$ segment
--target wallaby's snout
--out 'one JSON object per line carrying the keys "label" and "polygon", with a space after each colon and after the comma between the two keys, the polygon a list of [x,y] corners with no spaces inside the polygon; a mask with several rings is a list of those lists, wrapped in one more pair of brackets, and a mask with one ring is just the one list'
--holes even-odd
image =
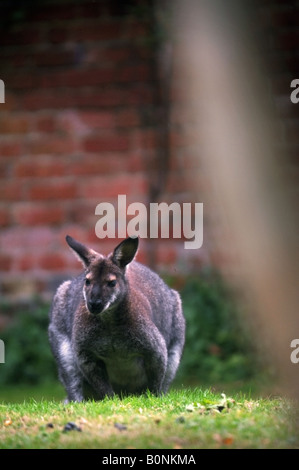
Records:
{"label": "wallaby's snout", "polygon": [[104,309],[104,305],[102,301],[101,300],[97,300],[93,301],[89,300],[87,303],[87,305],[89,312],[96,315],[97,314],[101,313]]}
{"label": "wallaby's snout", "polygon": [[113,288],[110,284],[109,278],[116,279],[116,275],[111,273],[111,269],[109,269],[109,264],[103,260],[97,264],[91,269],[86,270],[86,274],[83,289],[83,294],[88,311],[94,315],[98,315],[107,310],[114,305],[118,297],[118,290],[116,286],[116,280]]}
{"label": "wallaby's snout", "polygon": [[149,390],[156,394],[166,392],[174,377],[180,361],[185,339],[185,323],[179,294],[168,287],[158,275],[145,266],[134,260],[138,247],[139,238],[130,237],[120,243],[109,256],[103,256],[67,235],[66,241],[84,265],[84,271],[77,278],[63,283],[58,289],[54,298],[50,314],[49,337],[52,350],[58,366],[59,378],[67,390],[68,400],[81,401],[88,398],[101,399],[107,396],[135,393],[139,394]]}

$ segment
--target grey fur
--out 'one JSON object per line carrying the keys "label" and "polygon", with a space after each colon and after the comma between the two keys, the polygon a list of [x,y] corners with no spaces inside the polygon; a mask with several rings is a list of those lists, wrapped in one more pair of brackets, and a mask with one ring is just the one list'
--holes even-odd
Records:
{"label": "grey fur", "polygon": [[158,275],[145,266],[133,260],[138,247],[138,238],[129,238],[120,243],[107,258],[67,236],[66,240],[84,265],[86,271],[74,279],[63,283],[55,294],[50,312],[49,339],[52,351],[57,363],[59,377],[67,392],[68,401],[81,401],[89,398],[100,399],[115,394],[138,394],[148,390],[156,394],[166,393],[176,373],[181,358],[185,337],[185,323],[179,294],[168,287]]}

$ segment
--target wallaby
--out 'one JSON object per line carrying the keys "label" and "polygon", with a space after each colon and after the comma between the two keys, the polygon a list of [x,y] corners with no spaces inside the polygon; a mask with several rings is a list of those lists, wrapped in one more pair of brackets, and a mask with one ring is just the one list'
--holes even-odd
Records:
{"label": "wallaby", "polygon": [[50,312],[49,337],[52,351],[57,363],[59,377],[67,392],[67,401],[80,401],[88,399],[100,400],[106,396],[134,394],[140,394],[148,390],[156,395],[166,393],[176,373],[181,357],[185,339],[185,321],[178,292],[169,288],[159,276],[147,267],[134,260],[138,247],[139,238],[130,237],[121,242],[107,258],[68,236],[65,239],[84,265],[85,271],[75,279],[67,281],[60,285],[54,297]]}

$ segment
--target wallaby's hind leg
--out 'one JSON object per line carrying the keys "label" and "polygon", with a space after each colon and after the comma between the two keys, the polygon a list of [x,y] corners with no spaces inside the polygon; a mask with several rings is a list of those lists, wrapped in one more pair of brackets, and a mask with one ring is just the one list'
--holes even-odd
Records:
{"label": "wallaby's hind leg", "polygon": [[182,348],[181,345],[176,345],[172,347],[171,347],[168,353],[168,360],[166,372],[163,383],[163,392],[165,393],[167,392],[170,385],[174,378],[178,368],[180,361],[182,352]]}
{"label": "wallaby's hind leg", "polygon": [[50,326],[49,329],[49,337],[52,349],[58,368],[59,379],[67,391],[67,398],[66,402],[73,401],[83,401],[83,379],[81,374],[75,361],[74,355],[73,355],[70,342],[66,335],[59,333],[55,328]]}
{"label": "wallaby's hind leg", "polygon": [[83,383],[81,375],[79,375],[79,373],[75,375],[75,374],[71,377],[64,373],[66,372],[61,369],[60,368],[59,377],[59,378],[61,382],[64,386],[67,392],[67,398],[64,403],[67,403],[73,401],[80,402],[84,400],[83,391]]}
{"label": "wallaby's hind leg", "polygon": [[173,314],[174,322],[172,326],[173,336],[170,344],[168,347],[168,355],[167,366],[165,375],[163,383],[163,391],[166,393],[170,385],[176,374],[181,358],[183,350],[185,339],[185,321],[182,312],[182,307],[181,300],[178,293],[176,291],[172,291],[176,298],[174,306]]}

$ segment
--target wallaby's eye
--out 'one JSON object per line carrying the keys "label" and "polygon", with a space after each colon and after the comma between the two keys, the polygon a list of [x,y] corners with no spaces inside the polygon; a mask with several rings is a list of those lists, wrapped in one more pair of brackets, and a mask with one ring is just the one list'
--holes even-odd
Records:
{"label": "wallaby's eye", "polygon": [[107,281],[108,286],[111,287],[115,287],[116,285],[116,280],[114,279],[112,280]]}
{"label": "wallaby's eye", "polygon": [[89,286],[91,283],[90,279],[86,278],[85,279],[85,286]]}

